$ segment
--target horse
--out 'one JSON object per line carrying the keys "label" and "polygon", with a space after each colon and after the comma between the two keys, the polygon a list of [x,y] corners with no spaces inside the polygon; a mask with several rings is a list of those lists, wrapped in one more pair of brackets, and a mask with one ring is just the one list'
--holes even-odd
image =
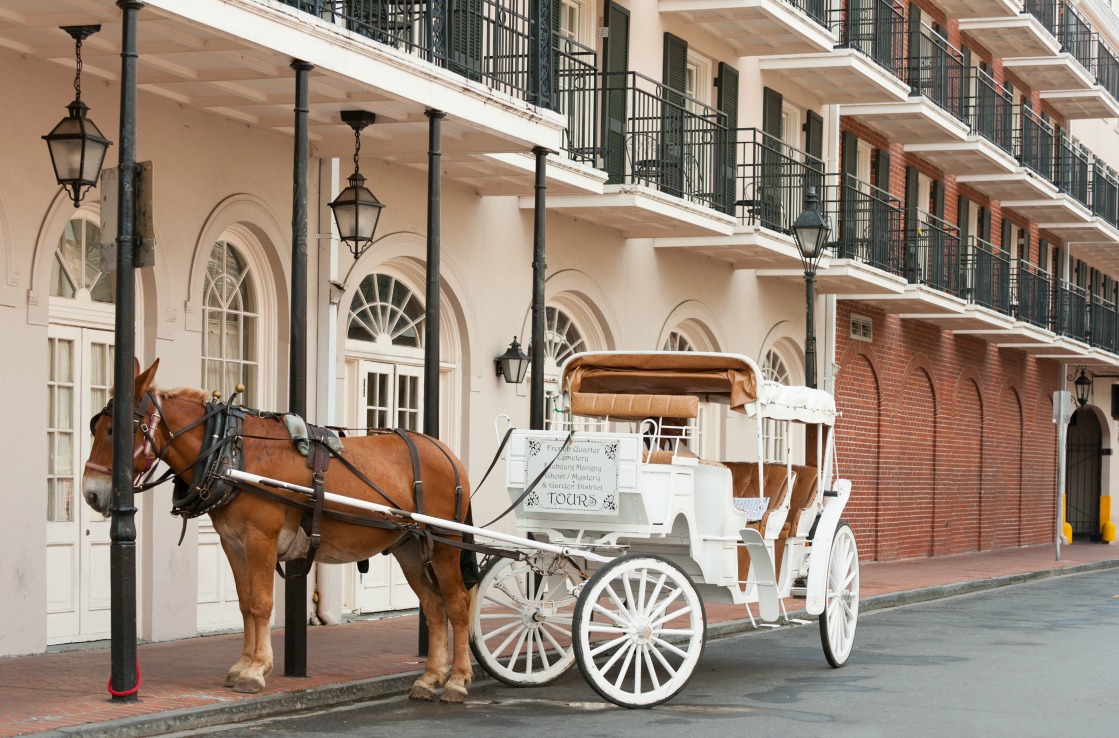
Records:
{"label": "horse", "polygon": [[[317,480],[279,415],[238,409],[243,418],[239,434],[220,452],[227,455],[240,448],[243,471],[305,487],[310,479],[335,494],[387,505],[396,510],[416,513],[422,498],[422,513],[446,520],[460,520],[468,513],[469,497],[463,465],[445,445],[425,435],[398,432],[345,438],[343,452],[332,454],[327,470]],[[410,698],[431,701],[442,687],[442,702],[464,702],[472,677],[468,640],[474,589],[464,583],[459,535],[411,524],[402,516],[358,514],[355,509],[325,501],[318,525],[322,525],[314,560],[325,563],[361,562],[381,552],[391,552],[398,562],[430,625],[429,655],[424,672],[412,685]],[[228,671],[224,684],[239,693],[261,692],[273,664],[269,622],[273,608],[274,571],[280,562],[301,560],[309,566],[310,536],[306,533],[307,499],[296,492],[231,485],[222,501],[207,509],[233,571],[244,628],[242,654]],[[202,474],[206,434],[204,419],[218,411],[230,412],[230,404],[208,403],[206,391],[190,388],[162,390],[153,385],[158,359],[145,372],[135,365],[134,457],[137,485],[156,460],[162,460],[185,488]],[[96,510],[106,515],[111,502],[112,412],[108,406],[90,422],[95,439],[83,473],[83,498]],[[453,632],[452,656],[448,658],[448,622]]]}

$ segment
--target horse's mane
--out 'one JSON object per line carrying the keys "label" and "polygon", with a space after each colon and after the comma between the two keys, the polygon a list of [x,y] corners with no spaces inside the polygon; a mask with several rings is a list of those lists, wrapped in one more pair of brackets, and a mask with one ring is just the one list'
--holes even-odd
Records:
{"label": "horse's mane", "polygon": [[155,393],[166,399],[173,399],[180,398],[188,400],[194,400],[200,403],[205,404],[212,393],[202,389],[189,387],[178,387],[169,389],[157,389]]}

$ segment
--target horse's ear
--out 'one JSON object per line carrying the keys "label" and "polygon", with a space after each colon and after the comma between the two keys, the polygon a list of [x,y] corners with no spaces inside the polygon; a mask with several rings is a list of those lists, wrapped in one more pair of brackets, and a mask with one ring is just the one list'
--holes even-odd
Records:
{"label": "horse's ear", "polygon": [[134,397],[138,399],[149,390],[153,383],[154,377],[159,364],[159,360],[157,357],[150,367],[142,373],[139,373],[139,364],[137,360],[135,368],[137,373],[135,380],[135,392]]}

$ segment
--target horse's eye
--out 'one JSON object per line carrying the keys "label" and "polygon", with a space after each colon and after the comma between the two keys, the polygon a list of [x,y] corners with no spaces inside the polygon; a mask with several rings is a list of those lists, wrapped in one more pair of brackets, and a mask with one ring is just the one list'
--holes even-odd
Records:
{"label": "horse's eye", "polygon": [[107,429],[107,436],[111,438],[113,434],[113,429],[111,424],[110,424]]}

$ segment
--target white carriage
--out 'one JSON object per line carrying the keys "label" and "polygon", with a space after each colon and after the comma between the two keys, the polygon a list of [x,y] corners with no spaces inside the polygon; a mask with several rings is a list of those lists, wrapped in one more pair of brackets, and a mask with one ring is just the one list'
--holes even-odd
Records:
{"label": "white carriage", "polygon": [[[818,616],[825,657],[834,668],[845,664],[851,652],[859,607],[859,561],[852,529],[839,519],[852,489],[848,480],[833,478],[835,404],[830,393],[766,382],[756,362],[742,355],[685,352],[598,352],[575,355],[564,366],[560,377],[568,424],[548,431],[513,430],[508,441],[506,483],[515,506],[518,531],[532,540],[514,549],[518,556],[491,557],[484,568],[475,607],[471,645],[478,662],[496,679],[517,686],[548,684],[577,662],[588,683],[604,698],[627,707],[649,707],[669,699],[686,685],[702,652],[706,628],[704,603],[756,604],[761,618],[771,623],[782,618],[784,597],[804,598],[807,613]],[[692,452],[701,402],[709,411],[728,409],[753,419],[753,433],[741,460],[702,459]],[[764,422],[783,443],[785,463],[765,463]],[[795,434],[806,464],[793,464],[789,446]]]}

